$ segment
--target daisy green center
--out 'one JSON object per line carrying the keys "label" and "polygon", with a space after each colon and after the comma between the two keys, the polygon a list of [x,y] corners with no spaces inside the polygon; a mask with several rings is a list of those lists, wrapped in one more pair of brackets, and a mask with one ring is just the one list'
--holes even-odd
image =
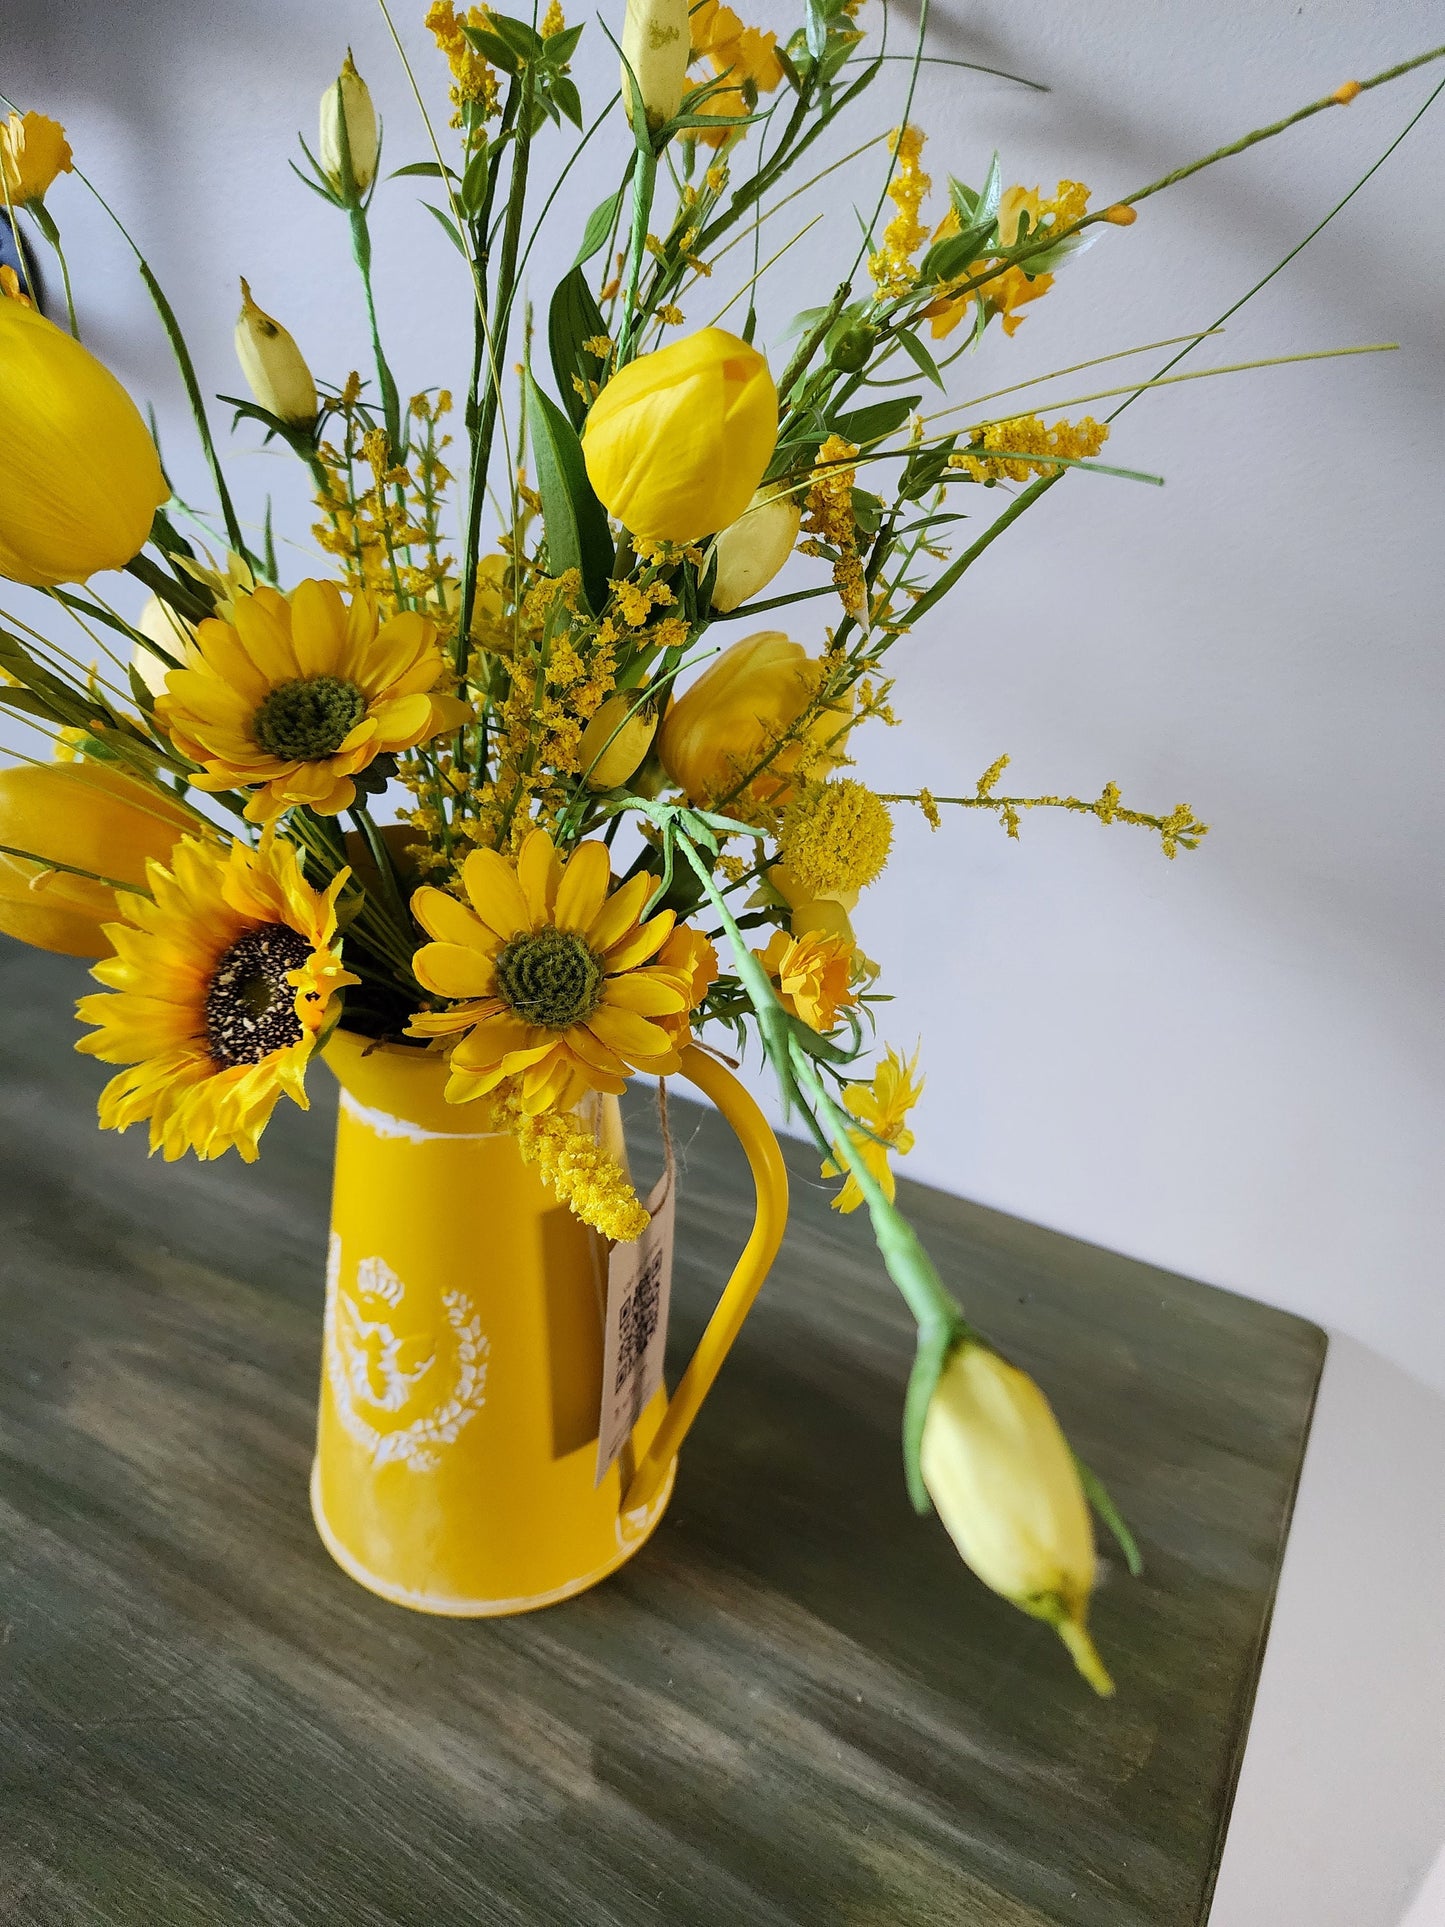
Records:
{"label": "daisy green center", "polygon": [[585,1019],[597,1008],[603,992],[604,963],[578,934],[549,926],[517,936],[496,955],[496,972],[499,994],[525,1022],[561,1030]]}
{"label": "daisy green center", "polygon": [[356,683],[329,674],[290,680],[272,689],[253,714],[251,732],[259,747],[279,760],[305,762],[321,760],[336,753],[350,732],[366,716],[366,695]]}
{"label": "daisy green center", "polygon": [[272,1053],[287,1048],[300,1040],[304,1029],[295,1011],[296,990],[287,982],[287,973],[304,966],[312,951],[306,938],[286,924],[256,924],[226,949],[216,963],[205,998],[204,1015],[207,1045],[214,1063],[222,1069],[256,1064]]}

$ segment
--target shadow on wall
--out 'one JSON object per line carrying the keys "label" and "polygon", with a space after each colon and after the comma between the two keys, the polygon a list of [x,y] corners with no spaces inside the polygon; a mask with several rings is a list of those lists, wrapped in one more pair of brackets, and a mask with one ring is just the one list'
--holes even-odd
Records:
{"label": "shadow on wall", "polygon": [[1445,1482],[1445,1400],[1352,1339],[1332,1336],[1236,1807],[1210,1923],[1219,1927],[1435,1927],[1442,1914],[1421,1915],[1410,1903],[1437,1854],[1445,1853],[1445,1646],[1440,1633],[1440,1601],[1445,1598],[1445,1536],[1439,1528],[1440,1494]]}

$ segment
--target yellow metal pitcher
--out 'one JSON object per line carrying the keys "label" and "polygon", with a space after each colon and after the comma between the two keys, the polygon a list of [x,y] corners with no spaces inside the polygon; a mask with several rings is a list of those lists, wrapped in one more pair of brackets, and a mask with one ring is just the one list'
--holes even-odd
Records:
{"label": "yellow metal pitcher", "polygon": [[[787,1179],[775,1138],[753,1100],[721,1064],[694,1046],[683,1052],[683,1074],[715,1102],[744,1144],[757,1192],[756,1219],[745,1249],[671,1402],[660,1389],[639,1416],[628,1445],[599,1484],[595,1482],[608,1243],[579,1222],[522,1162],[513,1137],[493,1131],[486,1099],[455,1107],[444,1102],[445,1061],[435,1054],[336,1032],[325,1054],[341,1085],[317,1448],[311,1487],[313,1517],[326,1548],[349,1575],[386,1599],[418,1610],[466,1617],[517,1613],[561,1601],[606,1577],[644,1543],[666,1509],[678,1450],[776,1254],[786,1221]],[[603,1099],[599,1129],[617,1153],[622,1131],[615,1099]]]}

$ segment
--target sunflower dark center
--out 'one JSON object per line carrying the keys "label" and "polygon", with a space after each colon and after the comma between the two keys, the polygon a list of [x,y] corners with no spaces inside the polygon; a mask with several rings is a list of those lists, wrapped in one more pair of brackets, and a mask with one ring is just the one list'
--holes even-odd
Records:
{"label": "sunflower dark center", "polygon": [[296,991],[286,980],[287,973],[304,965],[312,948],[302,935],[285,924],[266,924],[253,927],[228,948],[216,963],[206,997],[204,1012],[208,1048],[215,1063],[222,1069],[255,1064],[271,1053],[297,1043],[304,1030],[294,1011]]}
{"label": "sunflower dark center", "polygon": [[366,712],[366,694],[352,681],[328,675],[289,680],[271,690],[257,709],[252,720],[252,737],[265,752],[283,761],[317,761],[335,753]]}
{"label": "sunflower dark center", "polygon": [[604,977],[603,963],[578,934],[549,926],[513,939],[496,957],[497,981],[501,996],[525,1022],[562,1030],[590,1015],[600,1002]]}

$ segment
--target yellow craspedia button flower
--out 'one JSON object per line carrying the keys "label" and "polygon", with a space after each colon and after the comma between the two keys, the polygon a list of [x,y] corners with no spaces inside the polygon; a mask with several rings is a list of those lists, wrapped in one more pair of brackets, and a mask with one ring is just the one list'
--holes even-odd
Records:
{"label": "yellow craspedia button flower", "polygon": [[777,440],[778,396],[764,357],[737,336],[709,327],[626,365],[608,382],[589,413],[582,441],[590,483],[607,510],[636,535],[686,544],[730,525],[745,511],[762,479]]}
{"label": "yellow craspedia button flower", "polygon": [[169,496],[153,441],[137,408],[116,378],[78,342],[22,301],[0,298],[0,576],[39,588],[84,581],[98,571],[121,568],[139,552],[148,537],[154,512]]}

